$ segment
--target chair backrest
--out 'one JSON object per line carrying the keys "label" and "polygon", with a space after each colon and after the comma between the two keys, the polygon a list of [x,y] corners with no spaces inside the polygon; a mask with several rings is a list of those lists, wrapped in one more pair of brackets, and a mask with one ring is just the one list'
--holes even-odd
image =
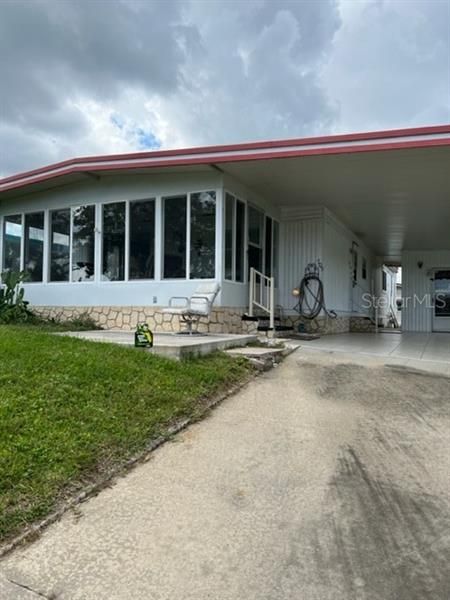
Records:
{"label": "chair backrest", "polygon": [[205,316],[209,316],[213,304],[220,290],[220,285],[216,282],[205,282],[198,286],[190,299],[190,304],[191,308],[203,313]]}

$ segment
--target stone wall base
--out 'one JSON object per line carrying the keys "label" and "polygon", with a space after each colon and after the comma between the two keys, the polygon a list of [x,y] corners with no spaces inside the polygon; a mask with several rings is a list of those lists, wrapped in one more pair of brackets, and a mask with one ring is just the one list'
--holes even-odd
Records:
{"label": "stone wall base", "polygon": [[350,318],[339,316],[334,319],[327,317],[319,317],[312,321],[304,319],[299,316],[287,316],[284,321],[286,325],[292,326],[296,333],[300,324],[303,324],[307,333],[318,333],[322,335],[344,333],[348,333],[350,330]]}
{"label": "stone wall base", "polygon": [[[79,307],[66,306],[62,307],[56,306],[36,306],[32,307],[34,313],[45,318],[61,321],[71,320],[83,316],[91,318],[96,324],[104,329],[113,330],[135,330],[137,323],[146,322],[152,331],[159,332],[178,332],[185,328],[185,324],[181,321],[177,315],[163,314],[159,307],[135,306],[95,306]],[[246,309],[242,308],[218,307],[212,311],[210,318],[201,318],[197,330],[202,333],[234,333],[255,334],[257,330],[257,323],[250,321],[240,321]]]}
{"label": "stone wall base", "polygon": [[359,333],[371,333],[375,332],[375,326],[368,317],[350,317],[350,332]]}

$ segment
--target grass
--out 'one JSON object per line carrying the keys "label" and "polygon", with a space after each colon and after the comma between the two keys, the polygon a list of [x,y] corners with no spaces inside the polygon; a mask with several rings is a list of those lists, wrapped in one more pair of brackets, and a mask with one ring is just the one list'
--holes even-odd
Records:
{"label": "grass", "polygon": [[245,378],[249,368],[244,361],[219,353],[179,363],[134,349],[53,335],[38,329],[0,325],[0,541],[17,533],[25,526],[47,515],[62,499],[113,466],[119,464],[147,445],[151,439],[163,434],[171,423],[182,417],[200,415],[205,406],[205,400]]}

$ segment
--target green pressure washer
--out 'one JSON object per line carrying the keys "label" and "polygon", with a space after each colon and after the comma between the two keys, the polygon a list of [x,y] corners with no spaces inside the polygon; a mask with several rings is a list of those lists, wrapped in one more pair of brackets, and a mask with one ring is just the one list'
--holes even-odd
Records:
{"label": "green pressure washer", "polygon": [[144,348],[149,348],[153,347],[153,339],[154,337],[152,332],[149,327],[146,323],[138,323],[136,328],[135,335],[135,347]]}

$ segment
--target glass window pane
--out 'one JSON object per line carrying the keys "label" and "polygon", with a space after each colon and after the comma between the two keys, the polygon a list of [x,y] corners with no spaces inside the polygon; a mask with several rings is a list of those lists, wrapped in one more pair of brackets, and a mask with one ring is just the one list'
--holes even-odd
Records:
{"label": "glass window pane", "polygon": [[95,237],[95,206],[92,205],[78,207],[73,210],[73,229],[72,252],[72,282],[90,281],[94,279]]}
{"label": "glass window pane", "polygon": [[124,280],[125,264],[125,202],[121,202],[103,205],[102,243],[102,280],[109,281],[120,281]]}
{"label": "glass window pane", "polygon": [[270,277],[272,274],[272,219],[266,216],[265,239],[265,275]]}
{"label": "glass window pane", "polygon": [[235,198],[229,194],[226,194],[225,205],[225,278],[229,280],[233,280],[233,239],[234,217]]}
{"label": "glass window pane", "polygon": [[21,252],[22,226],[22,219],[21,215],[12,215],[4,218],[4,232],[3,255],[3,269],[18,272],[21,270],[21,262],[20,264]]}
{"label": "glass window pane", "polygon": [[214,278],[215,274],[215,229],[216,207],[216,193],[212,191],[191,194],[191,223],[190,252],[190,278]]}
{"label": "glass window pane", "polygon": [[262,239],[263,217],[263,213],[253,207],[249,206],[248,210],[249,226],[249,242],[262,247]]}
{"label": "glass window pane", "polygon": [[237,199],[236,202],[236,237],[235,244],[236,242],[235,265],[235,280],[242,283],[244,279],[244,259],[245,255],[244,251],[245,235],[245,204]]}
{"label": "glass window pane", "polygon": [[187,197],[184,195],[179,196],[164,198],[164,245],[163,278],[186,278],[186,231],[187,207],[186,205]]}
{"label": "glass window pane", "polygon": [[70,209],[55,210],[51,212],[50,221],[51,232],[50,265],[50,281],[54,282],[63,281],[69,281],[70,257]]}
{"label": "glass window pane", "polygon": [[272,244],[273,250],[273,276],[275,279],[275,286],[278,286],[278,275],[279,253],[279,224],[277,221],[273,221],[273,240]]}
{"label": "glass window pane", "polygon": [[154,200],[149,200],[145,201],[136,201],[130,203],[130,236],[129,279],[150,279],[154,278],[154,266],[155,260],[154,256],[155,238],[155,204]]}
{"label": "glass window pane", "polygon": [[44,237],[44,212],[25,214],[25,233],[24,256],[24,269],[28,275],[28,280],[34,282],[38,282],[43,280],[43,259]]}

